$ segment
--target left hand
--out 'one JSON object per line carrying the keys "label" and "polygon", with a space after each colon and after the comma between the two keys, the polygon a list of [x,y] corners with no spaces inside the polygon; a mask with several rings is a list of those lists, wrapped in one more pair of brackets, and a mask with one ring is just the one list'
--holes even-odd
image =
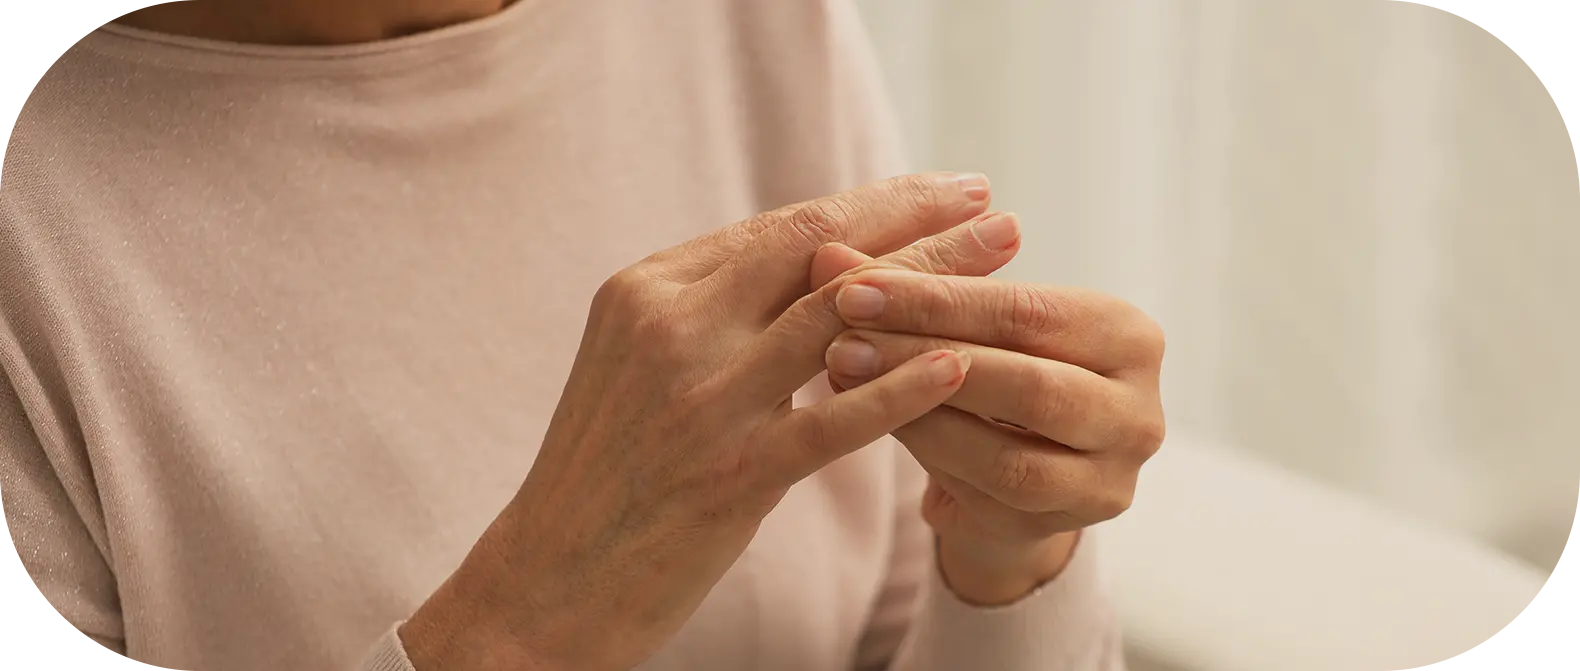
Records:
{"label": "left hand", "polygon": [[1068,560],[1080,529],[1117,517],[1130,506],[1141,465],[1159,449],[1165,432],[1158,384],[1164,346],[1161,328],[1138,309],[1121,300],[1092,291],[929,273],[870,259],[846,247],[829,246],[813,261],[814,284],[846,275],[837,303],[841,315],[850,327],[827,351],[830,382],[838,389],[853,388],[922,353],[943,348],[969,352],[973,364],[961,389],[944,405],[893,433],[931,475],[922,513],[938,536],[940,564],[947,582],[962,598],[985,605],[1013,602],[1056,575]]}

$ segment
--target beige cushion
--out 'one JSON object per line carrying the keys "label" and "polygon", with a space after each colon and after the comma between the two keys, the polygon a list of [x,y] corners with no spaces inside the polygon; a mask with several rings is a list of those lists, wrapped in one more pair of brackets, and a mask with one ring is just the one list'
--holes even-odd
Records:
{"label": "beige cushion", "polygon": [[1468,650],[1503,628],[1531,602],[1547,574],[1476,542],[1445,533],[1287,471],[1266,465],[1199,438],[1176,435],[1145,470],[1135,506],[1101,530],[1109,576],[1124,614],[1132,671],[1265,671],[1405,669],[1438,662]]}

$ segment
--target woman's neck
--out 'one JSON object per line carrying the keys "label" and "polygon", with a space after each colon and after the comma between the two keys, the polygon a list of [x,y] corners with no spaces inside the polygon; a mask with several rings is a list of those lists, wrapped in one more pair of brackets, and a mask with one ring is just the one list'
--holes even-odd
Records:
{"label": "woman's neck", "polygon": [[498,12],[515,0],[189,0],[153,6],[121,17],[115,23],[159,32],[235,42],[288,45],[325,45],[367,42],[407,35],[482,18]]}

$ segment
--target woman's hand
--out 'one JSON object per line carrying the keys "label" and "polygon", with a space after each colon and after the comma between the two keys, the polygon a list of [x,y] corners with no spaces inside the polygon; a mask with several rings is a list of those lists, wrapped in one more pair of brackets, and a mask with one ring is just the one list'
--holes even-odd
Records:
{"label": "woman's hand", "polygon": [[[959,391],[940,408],[893,432],[931,474],[922,513],[938,535],[940,564],[947,582],[963,599],[987,606],[1013,602],[1058,573],[1067,561],[1080,529],[1116,517],[1130,506],[1140,466],[1156,452],[1164,437],[1164,418],[1158,389],[1164,337],[1156,324],[1136,308],[1116,298],[1084,290],[924,273],[887,259],[872,260],[847,248],[831,245],[814,263],[814,284],[841,275],[837,309],[852,329],[838,337],[827,353],[831,384],[855,391],[919,353],[946,349],[970,354],[973,368]],[[1004,215],[1003,237],[1010,238],[1011,215]]]}
{"label": "woman's hand", "polygon": [[969,354],[918,351],[860,389],[804,408],[792,409],[791,395],[824,369],[824,352],[846,326],[835,310],[836,284],[808,294],[807,271],[818,249],[831,241],[894,259],[949,259],[936,271],[986,274],[1009,260],[1004,250],[973,249],[967,220],[986,209],[986,184],[978,177],[931,176],[896,179],[837,196],[771,212],[655,255],[609,279],[595,297],[579,352],[534,466],[517,494],[456,573],[401,629],[402,640],[419,671],[508,668],[589,670],[629,668],[649,656],[673,635],[747,546],[760,522],[793,484],[833,461],[920,417],[957,393],[969,364]]}

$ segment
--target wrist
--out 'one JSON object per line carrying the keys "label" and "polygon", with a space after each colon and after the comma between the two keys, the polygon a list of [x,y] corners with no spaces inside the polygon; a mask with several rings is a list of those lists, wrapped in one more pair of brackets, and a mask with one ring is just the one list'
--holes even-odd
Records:
{"label": "wrist", "polygon": [[499,590],[487,591],[487,583],[498,583],[489,577],[498,574],[489,565],[496,561],[493,557],[479,556],[486,551],[481,542],[459,567],[397,631],[401,644],[417,671],[457,670],[515,668],[548,671],[529,651],[518,627],[529,620],[515,615],[515,609],[499,597]]}
{"label": "wrist", "polygon": [[519,586],[522,563],[510,554],[515,544],[498,536],[504,531],[497,521],[469,553],[458,568],[398,630],[398,636],[416,671],[557,671],[576,667],[569,665],[572,660],[552,660],[536,651],[542,635],[531,628],[546,624],[542,615],[533,613]]}
{"label": "wrist", "polygon": [[1080,531],[1060,534],[1028,544],[1012,546],[985,545],[964,540],[937,539],[937,564],[942,580],[958,598],[966,603],[981,607],[1003,606],[1019,601],[1043,585],[1057,578],[1072,558],[1080,537]]}

